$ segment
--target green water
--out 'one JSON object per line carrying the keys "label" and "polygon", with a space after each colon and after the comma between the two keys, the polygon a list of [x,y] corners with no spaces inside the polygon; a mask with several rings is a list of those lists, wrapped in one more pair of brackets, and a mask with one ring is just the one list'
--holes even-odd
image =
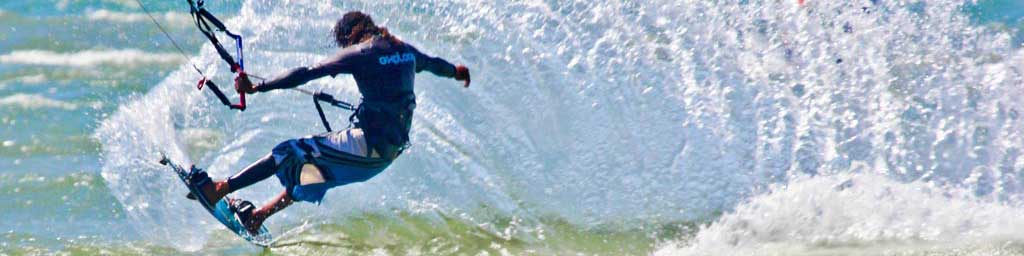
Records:
{"label": "green water", "polygon": [[[325,221],[308,217],[276,232],[289,232],[269,250],[252,247],[224,232],[210,232],[211,236],[198,252],[183,250],[175,246],[141,238],[145,230],[137,230],[126,215],[126,210],[100,174],[103,143],[94,136],[97,127],[126,103],[137,100],[186,63],[157,29],[132,1],[77,1],[32,0],[0,2],[0,80],[0,255],[36,255],[45,254],[98,255],[261,254],[316,255],[376,254],[399,255],[648,255],[668,241],[685,240],[714,219],[690,220],[649,218],[645,223],[624,216],[622,221],[607,221],[594,225],[560,216],[531,216],[526,220],[500,213],[490,213],[486,206],[465,212],[485,221],[466,221],[472,217],[447,216],[440,212],[387,209],[329,218]],[[1019,31],[1024,25],[1024,5],[1019,1],[982,1],[963,10],[979,25],[1012,32],[1016,43],[1024,42]],[[171,1],[146,1],[188,54],[195,54],[205,42],[188,22],[182,6]],[[120,63],[113,59],[80,54],[85,52],[118,53],[127,49],[136,50],[156,60]],[[43,51],[49,54],[38,58],[59,62],[75,59],[89,61],[85,65],[31,63],[31,58],[14,58],[15,52]],[[230,18],[243,4],[237,0],[213,5],[212,10]],[[1008,254],[1024,254],[1019,242],[1011,241],[993,251]],[[426,13],[443,12],[446,5],[414,6]],[[849,248],[823,248],[821,254],[845,254]],[[111,12],[122,16],[102,18]],[[402,21],[392,21],[403,27]]]}

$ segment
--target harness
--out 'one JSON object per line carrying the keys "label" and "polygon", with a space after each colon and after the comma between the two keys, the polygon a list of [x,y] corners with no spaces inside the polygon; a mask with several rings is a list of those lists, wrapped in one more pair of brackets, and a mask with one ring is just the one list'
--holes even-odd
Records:
{"label": "harness", "polygon": [[[394,158],[401,154],[409,145],[409,139],[408,135],[410,131],[413,111],[416,107],[415,96],[410,93],[405,93],[395,99],[383,100],[364,98],[359,107],[350,118],[350,122],[354,123],[355,127],[362,129],[366,135],[367,144],[382,156],[388,158]],[[353,118],[359,119],[353,122]]]}

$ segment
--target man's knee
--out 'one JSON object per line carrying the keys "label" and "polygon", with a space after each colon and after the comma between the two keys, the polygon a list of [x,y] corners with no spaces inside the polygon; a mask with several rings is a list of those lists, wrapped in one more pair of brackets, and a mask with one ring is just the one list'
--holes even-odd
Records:
{"label": "man's knee", "polygon": [[299,185],[307,185],[324,183],[326,181],[323,176],[321,170],[313,164],[304,164],[301,168],[299,179]]}

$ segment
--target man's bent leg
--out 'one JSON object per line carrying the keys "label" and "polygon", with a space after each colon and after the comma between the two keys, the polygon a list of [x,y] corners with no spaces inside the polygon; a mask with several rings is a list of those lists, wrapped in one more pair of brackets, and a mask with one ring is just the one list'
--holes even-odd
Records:
{"label": "man's bent leg", "polygon": [[225,196],[230,193],[229,184],[225,181],[213,181],[215,182],[210,182],[201,188],[202,192],[206,198],[208,203],[215,204]]}
{"label": "man's bent leg", "polygon": [[230,189],[229,193],[246,187],[273,176],[277,170],[277,165],[274,158],[270,153],[262,158],[253,163],[225,181]]}
{"label": "man's bent leg", "polygon": [[211,182],[201,188],[209,203],[216,203],[225,196],[230,193],[248,186],[274,175],[277,166],[272,155],[268,155],[258,160],[227,180]]}

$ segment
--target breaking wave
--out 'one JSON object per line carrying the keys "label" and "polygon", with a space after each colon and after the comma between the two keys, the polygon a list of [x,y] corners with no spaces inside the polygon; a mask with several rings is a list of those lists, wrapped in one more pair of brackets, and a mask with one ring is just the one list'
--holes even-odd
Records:
{"label": "breaking wave", "polygon": [[8,96],[0,97],[0,107],[15,107],[27,109],[54,108],[68,110],[73,110],[78,107],[76,104],[53,99],[51,99],[41,95],[33,94],[16,93]]}
{"label": "breaking wave", "polygon": [[[150,18],[145,13],[133,13],[119,12],[101,9],[99,10],[90,11],[86,16],[89,20],[98,21],[104,21],[128,23],[141,22],[150,22]],[[192,24],[192,21],[190,15],[186,13],[176,12],[167,12],[163,13],[156,13],[153,15],[160,23],[167,25],[181,26],[182,27]]]}
{"label": "breaking wave", "polygon": [[83,67],[91,67],[97,65],[103,65],[124,66],[148,64],[172,64],[184,62],[184,58],[177,54],[163,53],[151,53],[133,49],[123,49],[121,50],[87,50],[76,52],[63,53],[45,50],[16,50],[0,56],[0,63],[9,64],[36,65]]}

